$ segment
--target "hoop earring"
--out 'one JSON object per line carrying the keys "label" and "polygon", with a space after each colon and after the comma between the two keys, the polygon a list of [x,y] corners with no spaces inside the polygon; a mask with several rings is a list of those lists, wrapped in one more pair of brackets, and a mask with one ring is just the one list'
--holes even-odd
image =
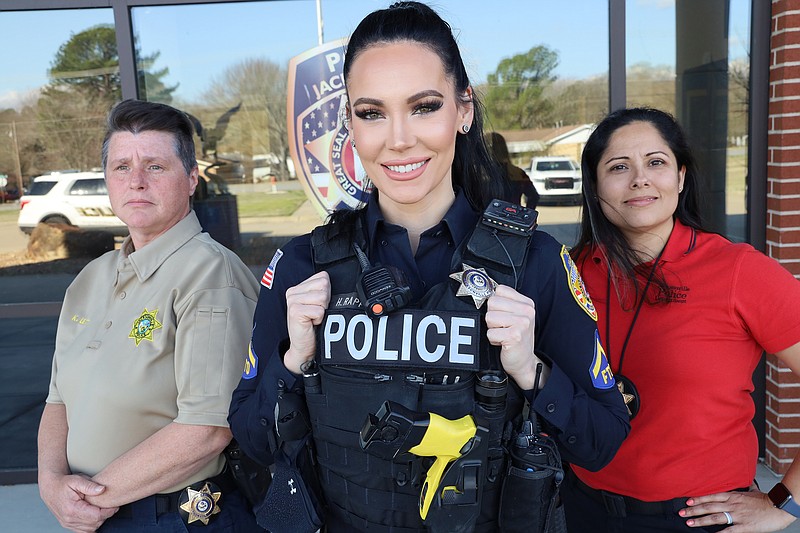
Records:
{"label": "hoop earring", "polygon": [[464,134],[466,134],[469,132],[470,128],[471,127],[467,124],[463,124],[461,129]]}

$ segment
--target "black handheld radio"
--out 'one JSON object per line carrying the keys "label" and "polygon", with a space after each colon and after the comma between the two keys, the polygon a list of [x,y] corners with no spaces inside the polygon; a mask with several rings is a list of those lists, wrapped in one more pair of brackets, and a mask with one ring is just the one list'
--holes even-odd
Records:
{"label": "black handheld radio", "polygon": [[352,243],[361,268],[361,273],[356,285],[356,289],[362,306],[371,317],[378,317],[399,309],[407,305],[411,300],[411,290],[402,271],[395,267],[378,265],[372,266],[365,254],[356,243]]}

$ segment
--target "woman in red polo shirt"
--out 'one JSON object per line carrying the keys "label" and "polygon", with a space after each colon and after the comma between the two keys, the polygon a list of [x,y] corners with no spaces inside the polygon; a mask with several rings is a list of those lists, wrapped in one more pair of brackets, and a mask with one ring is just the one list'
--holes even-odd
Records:
{"label": "woman in red polo shirt", "polygon": [[800,282],[776,262],[746,244],[736,244],[702,229],[699,216],[697,171],[683,131],[671,115],[654,109],[639,108],[615,111],[600,123],[588,140],[582,158],[584,196],[580,240],[572,252],[599,314],[598,328],[632,420],[632,431],[610,464],[596,473],[575,466],[563,490],[570,532],[616,532],[693,531],[767,532],[783,529],[800,515],[800,506],[790,496],[800,496],[800,468],[794,463],[785,478],[767,495],[753,485],[758,452],[756,435],[753,425],[752,374],[764,350],[775,354],[796,373],[800,373]]}

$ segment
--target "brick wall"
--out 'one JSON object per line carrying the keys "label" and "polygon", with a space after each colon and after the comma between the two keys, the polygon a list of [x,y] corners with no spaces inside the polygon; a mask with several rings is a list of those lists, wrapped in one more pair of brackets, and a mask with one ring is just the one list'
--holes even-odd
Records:
{"label": "brick wall", "polygon": [[[800,0],[773,0],[772,7],[768,156],[767,217],[766,231],[767,253],[796,276],[800,278]],[[766,375],[767,382],[766,415],[766,464],[775,472],[783,474],[800,449],[800,380],[773,355],[768,355]]]}

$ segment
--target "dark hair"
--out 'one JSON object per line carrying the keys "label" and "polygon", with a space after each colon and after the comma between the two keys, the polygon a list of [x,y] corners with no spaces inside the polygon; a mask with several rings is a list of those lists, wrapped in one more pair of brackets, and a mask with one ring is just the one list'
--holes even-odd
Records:
{"label": "dark hair", "polygon": [[135,134],[144,131],[157,131],[172,134],[174,139],[174,149],[188,175],[197,165],[193,136],[194,129],[191,121],[185,113],[165,104],[129,99],[119,103],[112,108],[107,120],[107,128],[102,147],[102,165],[105,172],[108,156],[109,144],[112,134],[119,132],[129,132]]}
{"label": "dark hair", "polygon": [[[597,192],[598,169],[601,159],[609,144],[611,136],[622,127],[638,122],[648,123],[655,128],[674,154],[679,168],[686,167],[683,186],[674,216],[686,226],[702,230],[698,193],[699,181],[698,170],[684,131],[673,116],[657,109],[640,107],[614,111],[605,117],[591,134],[583,150],[581,163],[583,195],[582,202],[582,214],[579,240],[571,252],[574,257],[585,257],[596,245],[605,255],[610,274],[615,283],[619,276],[631,283],[636,301],[640,288],[636,277],[641,261],[636,251],[631,247],[620,230],[608,220],[602,210]],[[662,275],[657,275],[652,279],[656,286],[666,289],[666,283]],[[621,287],[617,287],[618,295]]]}
{"label": "dark hair", "polygon": [[500,194],[498,168],[489,155],[483,136],[483,106],[473,90],[471,97],[464,96],[471,86],[456,42],[449,24],[427,5],[412,1],[395,2],[388,8],[372,12],[361,21],[351,36],[347,46],[343,68],[343,73],[346,84],[352,66],[361,53],[375,45],[406,41],[417,43],[428,48],[439,56],[448,79],[452,81],[458,99],[465,103],[471,100],[473,107],[473,122],[467,134],[457,134],[452,170],[454,188],[462,189],[473,208],[481,212],[489,201]]}
{"label": "dark hair", "polygon": [[487,146],[492,156],[498,163],[505,164],[510,163],[510,156],[505,138],[499,133],[494,131],[486,134],[486,140]]}

